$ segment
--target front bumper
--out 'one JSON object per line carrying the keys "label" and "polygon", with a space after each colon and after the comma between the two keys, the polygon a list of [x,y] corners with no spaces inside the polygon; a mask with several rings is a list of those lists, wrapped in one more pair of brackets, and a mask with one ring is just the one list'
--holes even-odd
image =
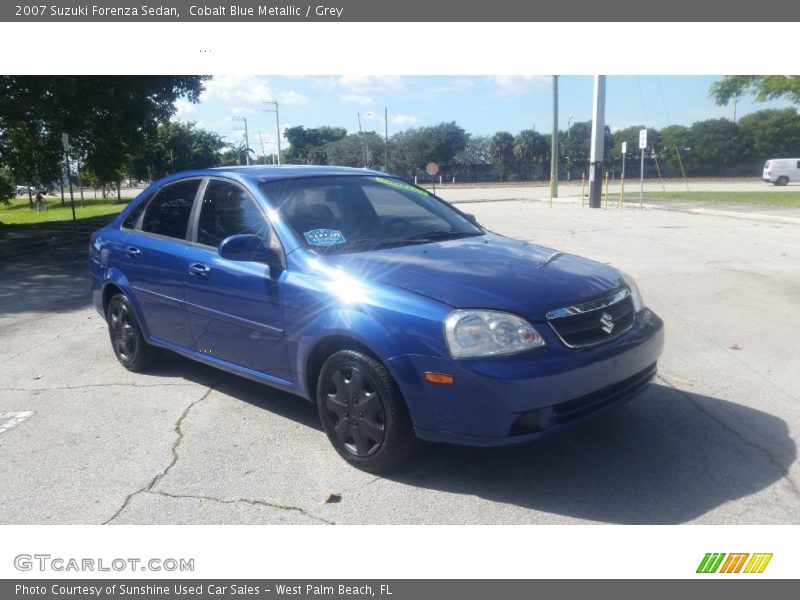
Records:
{"label": "front bumper", "polygon": [[[523,443],[572,426],[634,397],[645,388],[655,375],[657,362],[664,345],[663,323],[660,318],[647,308],[638,314],[635,326],[622,336],[603,345],[581,350],[569,350],[557,341],[548,340],[548,347],[509,357],[477,360],[455,360],[448,358],[416,355],[396,357],[387,362],[408,404],[417,436],[424,440],[479,446],[499,446]],[[450,374],[454,377],[454,385],[444,385],[427,382],[423,379],[426,372]]]}

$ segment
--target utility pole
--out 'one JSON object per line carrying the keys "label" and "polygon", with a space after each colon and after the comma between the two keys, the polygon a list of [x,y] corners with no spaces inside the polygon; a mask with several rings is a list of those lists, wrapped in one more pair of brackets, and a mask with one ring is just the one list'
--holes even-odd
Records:
{"label": "utility pole", "polygon": [[274,109],[268,108],[263,109],[267,112],[274,112],[276,120],[277,142],[278,157],[277,160],[278,165],[281,165],[281,134],[279,122],[279,107],[277,101],[265,101],[262,103],[269,105],[274,105]]}
{"label": "utility pole", "polygon": [[368,167],[367,150],[363,136],[360,112],[357,112],[358,118],[359,138],[361,142],[363,158],[363,164],[365,169]]}
{"label": "utility pole", "polygon": [[388,107],[385,107],[385,119],[384,117],[385,126],[384,163],[384,171],[388,171]]}
{"label": "utility pole", "polygon": [[76,163],[77,170],[78,184],[80,192],[80,204],[81,208],[84,208],[84,195],[82,182],[81,169],[80,157],[78,157]]}
{"label": "utility pole", "polygon": [[261,133],[260,131],[257,131],[259,140],[262,150],[262,156],[264,159],[264,164],[266,164],[266,157],[264,145]]}
{"label": "utility pole", "polygon": [[589,205],[593,208],[601,208],[603,162],[604,157],[605,109],[605,98],[606,76],[595,75],[594,82],[593,118],[591,140],[591,147],[589,181]]}
{"label": "utility pole", "polygon": [[551,178],[552,196],[556,198],[558,197],[558,107],[558,75],[553,75],[552,80],[553,108],[553,120],[551,142]]}
{"label": "utility pole", "polygon": [[571,124],[574,118],[574,117],[571,113],[568,118],[567,141],[567,150],[566,148],[567,156],[566,155],[567,163],[567,180],[571,180],[571,155],[572,149],[570,141],[571,129]]}
{"label": "utility pole", "polygon": [[245,149],[246,165],[249,166],[250,162],[249,152],[250,152],[248,131],[247,122],[246,116],[234,116],[232,120],[244,122],[245,142]]}
{"label": "utility pole", "polygon": [[[70,195],[70,203],[72,215],[73,225],[75,224],[76,220],[74,201],[72,186],[69,157],[69,153],[70,147],[68,133],[62,133],[62,141],[67,178],[67,183],[69,187]],[[62,189],[62,200],[63,198],[63,187]]]}

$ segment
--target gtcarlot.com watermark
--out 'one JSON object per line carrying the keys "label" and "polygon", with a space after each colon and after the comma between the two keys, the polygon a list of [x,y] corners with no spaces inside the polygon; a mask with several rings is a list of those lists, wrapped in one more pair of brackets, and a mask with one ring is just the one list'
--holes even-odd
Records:
{"label": "gtcarlot.com watermark", "polygon": [[144,571],[161,572],[193,572],[195,568],[195,559],[175,558],[150,558],[146,559],[129,557],[125,558],[83,558],[53,556],[49,554],[20,554],[14,557],[14,568],[19,571],[60,572],[140,572]]}

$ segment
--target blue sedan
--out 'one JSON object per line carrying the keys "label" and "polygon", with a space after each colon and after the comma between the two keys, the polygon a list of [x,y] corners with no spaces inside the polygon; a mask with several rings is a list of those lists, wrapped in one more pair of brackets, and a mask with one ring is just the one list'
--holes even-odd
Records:
{"label": "blue sedan", "polygon": [[374,473],[406,460],[422,440],[480,446],[519,444],[570,426],[635,396],[652,381],[663,346],[663,322],[645,305],[634,280],[614,267],[489,232],[473,218],[424,190],[392,176],[368,170],[331,167],[276,167],[208,169],[174,174],[151,185],[109,225],[93,233],[89,246],[93,303],[107,321],[114,355],[126,369],[145,370],[164,349],[297,395],[316,404],[325,431],[336,451],[352,465]]}

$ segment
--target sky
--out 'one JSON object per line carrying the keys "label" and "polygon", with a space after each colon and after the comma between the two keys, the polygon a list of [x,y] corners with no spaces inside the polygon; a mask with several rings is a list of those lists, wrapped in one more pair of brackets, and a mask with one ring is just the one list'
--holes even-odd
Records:
{"label": "sky", "polygon": [[[541,132],[550,132],[552,125],[551,76],[267,76],[221,75],[207,81],[198,105],[179,100],[174,120],[195,122],[201,127],[219,133],[228,143],[243,140],[244,122],[233,117],[246,117],[251,147],[260,155],[276,151],[275,112],[265,112],[265,101],[278,101],[281,130],[298,125],[310,128],[326,125],[343,127],[350,132],[358,132],[360,116],[362,130],[384,133],[384,108],[388,109],[388,135],[409,128],[454,121],[474,135],[489,135],[502,130],[515,134],[524,129],[533,128]],[[690,125],[694,122],[711,118],[734,118],[734,105],[718,107],[708,96],[709,86],[722,76],[611,76],[607,77],[606,122],[613,131],[635,125],[661,128],[671,124]],[[559,128],[566,131],[569,123],[591,120],[593,85],[592,76],[561,76],[559,80]],[[741,98],[737,107],[737,118],[757,110],[792,106],[787,102],[755,102],[753,98]]]}

